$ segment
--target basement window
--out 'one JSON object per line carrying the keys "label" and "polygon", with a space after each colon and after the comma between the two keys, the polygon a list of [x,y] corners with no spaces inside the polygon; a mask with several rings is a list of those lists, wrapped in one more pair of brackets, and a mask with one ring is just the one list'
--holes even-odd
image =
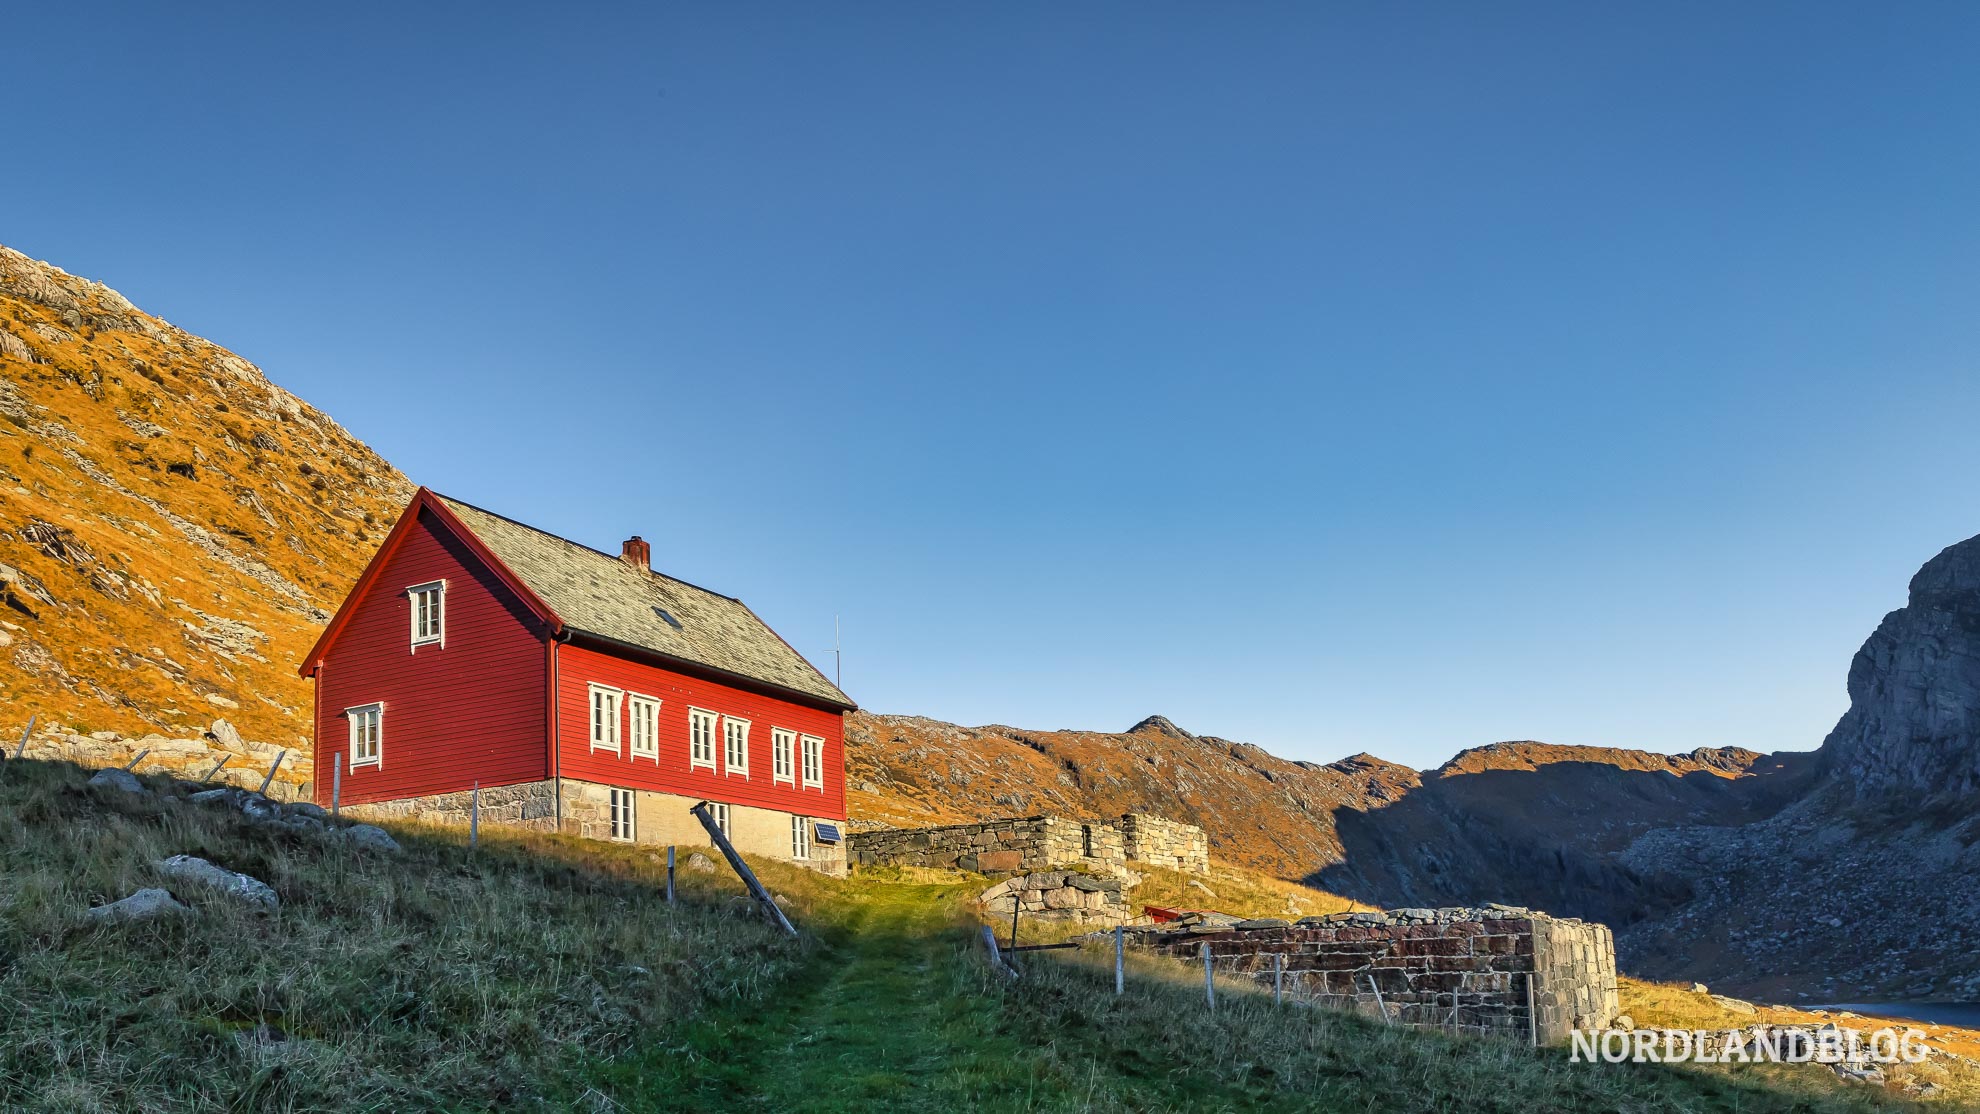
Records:
{"label": "basement window", "polygon": [[593,684],[589,686],[590,702],[590,750],[607,750],[617,754],[620,749],[620,710],[622,691],[614,688]]}
{"label": "basement window", "polygon": [[431,644],[444,646],[444,600],[446,581],[440,580],[414,586],[407,589],[410,604],[411,622],[411,646],[414,651],[420,646]]}
{"label": "basement window", "polygon": [[810,837],[809,822],[805,817],[793,816],[791,820],[792,858],[798,861],[804,861],[810,859]]}
{"label": "basement window", "polygon": [[725,837],[729,837],[731,833],[730,819],[731,821],[730,805],[726,803],[710,803],[711,813],[718,827]]}
{"label": "basement window", "polygon": [[635,792],[630,789],[611,788],[609,794],[611,840],[631,843],[635,837],[635,813],[636,803]]}
{"label": "basement window", "polygon": [[822,754],[824,741],[821,737],[806,735],[802,737],[802,761],[803,787],[823,789]]}
{"label": "basement window", "polygon": [[349,726],[349,765],[354,770],[361,766],[382,767],[382,702],[348,708],[345,713]]}

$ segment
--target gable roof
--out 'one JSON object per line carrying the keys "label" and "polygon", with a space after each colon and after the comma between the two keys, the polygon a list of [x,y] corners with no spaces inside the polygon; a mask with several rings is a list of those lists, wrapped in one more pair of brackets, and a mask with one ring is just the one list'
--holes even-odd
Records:
{"label": "gable roof", "polygon": [[662,574],[635,567],[623,560],[451,498],[435,494],[434,499],[547,608],[564,628],[850,709],[854,703],[740,601]]}

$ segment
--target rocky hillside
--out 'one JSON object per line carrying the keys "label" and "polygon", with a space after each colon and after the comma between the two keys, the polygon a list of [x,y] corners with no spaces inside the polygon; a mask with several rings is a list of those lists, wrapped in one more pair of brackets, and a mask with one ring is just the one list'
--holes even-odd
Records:
{"label": "rocky hillside", "polygon": [[0,661],[0,699],[15,730],[33,714],[72,731],[200,738],[217,717],[231,721],[249,739],[288,747],[307,740],[309,689],[293,668],[412,491],[404,477],[329,417],[275,385],[251,362],[144,312],[109,288],[0,247]]}
{"label": "rocky hillside", "polygon": [[969,728],[918,717],[858,713],[847,726],[850,809],[864,826],[920,826],[999,816],[1053,813],[1084,817],[1145,811],[1198,824],[1208,831],[1213,856],[1293,878],[1341,853],[1333,823],[1334,812],[1398,798],[1418,783],[1415,770],[1363,755],[1325,765],[1281,759],[1255,746],[1187,732],[1157,715],[1121,733],[1068,730],[1028,731],[1002,726]]}
{"label": "rocky hillside", "polygon": [[[1805,763],[1736,749],[1702,749],[1681,757],[1626,750],[1513,742],[1466,750],[1429,775],[1363,753],[1325,765],[1279,758],[1256,746],[1189,732],[1157,715],[1123,732],[1029,731],[998,725],[970,728],[917,717],[859,713],[849,725],[850,799],[860,823],[870,826],[930,825],[1017,814],[1114,815],[1131,810],[1148,811],[1204,826],[1217,858],[1394,904],[1451,904],[1504,899],[1545,907],[1562,905],[1560,886],[1527,886],[1537,875],[1524,864],[1528,832],[1566,857],[1612,854],[1649,828],[1687,823],[1742,822],[1770,814],[1786,803]],[[1605,876],[1595,889],[1614,888]]]}

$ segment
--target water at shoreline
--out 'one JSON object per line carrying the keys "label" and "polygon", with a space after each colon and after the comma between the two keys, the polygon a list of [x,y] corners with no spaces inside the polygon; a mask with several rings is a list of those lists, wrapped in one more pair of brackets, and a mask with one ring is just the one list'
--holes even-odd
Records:
{"label": "water at shoreline", "polygon": [[1880,1017],[1968,1028],[1980,1028],[1980,1003],[1847,1003],[1804,1008],[1817,1008],[1832,1011],[1849,1011],[1872,1017]]}

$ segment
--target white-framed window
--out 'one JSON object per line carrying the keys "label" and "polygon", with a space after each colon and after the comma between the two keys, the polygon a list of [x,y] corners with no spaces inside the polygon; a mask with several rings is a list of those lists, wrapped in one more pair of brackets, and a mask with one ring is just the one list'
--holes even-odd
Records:
{"label": "white-framed window", "polygon": [[446,580],[439,580],[412,586],[406,590],[410,605],[411,627],[410,644],[414,652],[420,645],[444,645],[445,624],[444,605]]}
{"label": "white-framed window", "polygon": [[715,713],[702,709],[689,707],[690,744],[689,759],[690,768],[700,767],[715,770],[716,728],[717,717]]}
{"label": "white-framed window", "polygon": [[810,859],[810,830],[808,818],[793,815],[791,823],[792,859],[801,861]]}
{"label": "white-framed window", "polygon": [[731,836],[730,815],[730,806],[726,803],[711,803],[710,809],[717,826],[726,837]]}
{"label": "white-framed window", "polygon": [[773,783],[778,782],[795,784],[794,752],[796,745],[796,733],[788,729],[773,728],[772,734],[773,750]]}
{"label": "white-framed window", "polygon": [[382,767],[382,702],[348,708],[345,713],[349,726],[349,765],[353,770],[361,766]]}
{"label": "white-framed window", "polygon": [[658,763],[658,750],[657,729],[661,701],[657,698],[627,692],[626,699],[628,713],[629,741],[628,752],[633,758],[646,757]]}
{"label": "white-framed window", "polygon": [[748,741],[750,721],[724,716],[725,751],[724,756],[724,773],[739,773],[747,779],[749,772]]}
{"label": "white-framed window", "polygon": [[802,766],[802,785],[807,788],[823,788],[823,738],[809,735],[801,736]]}
{"label": "white-framed window", "polygon": [[611,788],[609,792],[610,818],[610,836],[613,841],[632,842],[635,836],[636,793],[630,789]]}
{"label": "white-framed window", "polygon": [[620,749],[620,730],[622,690],[592,683],[589,687],[590,705],[590,750],[608,750],[617,754]]}

